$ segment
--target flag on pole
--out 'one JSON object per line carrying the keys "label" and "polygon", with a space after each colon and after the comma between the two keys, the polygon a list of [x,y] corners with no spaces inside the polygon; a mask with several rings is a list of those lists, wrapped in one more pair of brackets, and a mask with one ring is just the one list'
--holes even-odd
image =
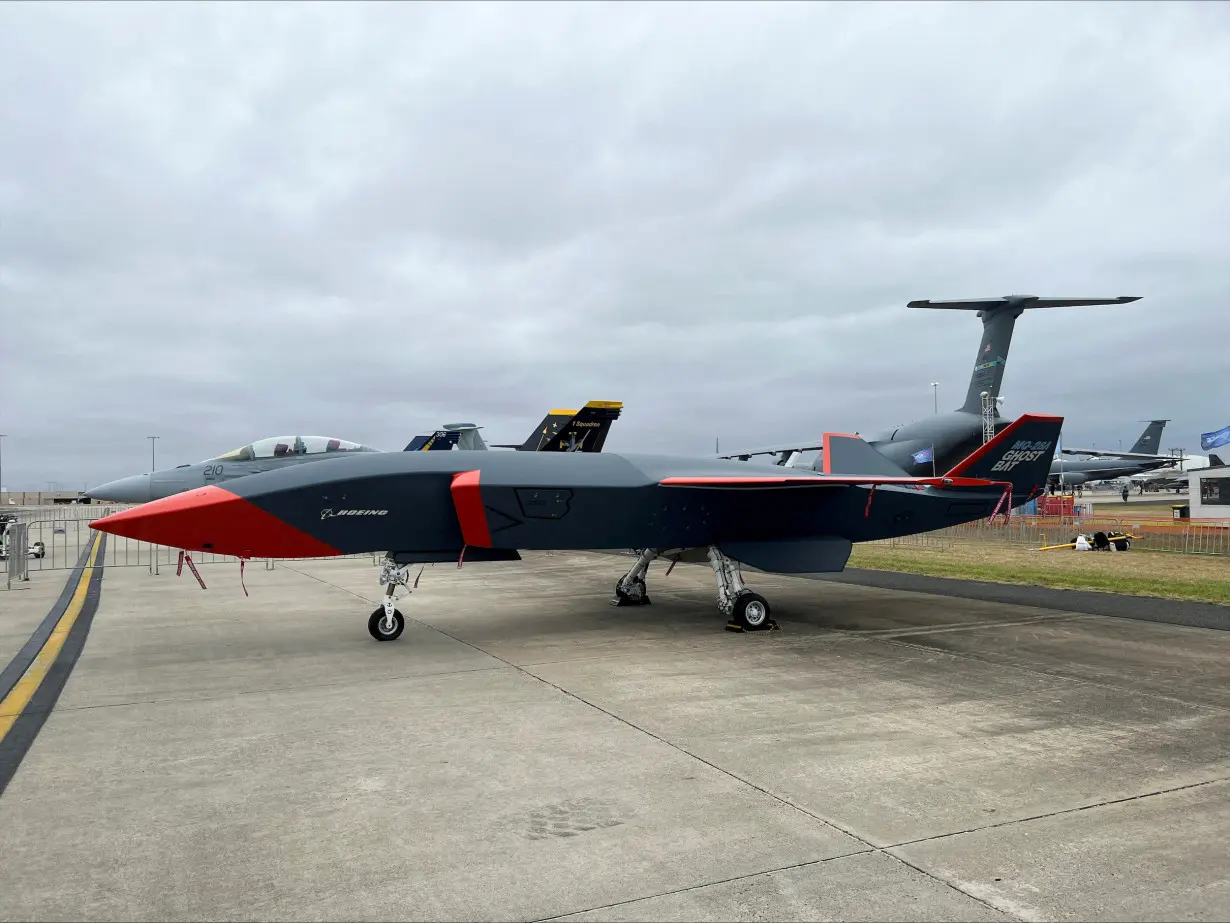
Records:
{"label": "flag on pole", "polygon": [[912,454],[912,458],[916,464],[920,464],[934,460],[933,444],[927,448]]}
{"label": "flag on pole", "polygon": [[1206,451],[1215,448],[1230,444],[1230,425],[1224,428],[1213,432],[1201,434],[1200,439],[1201,448]]}

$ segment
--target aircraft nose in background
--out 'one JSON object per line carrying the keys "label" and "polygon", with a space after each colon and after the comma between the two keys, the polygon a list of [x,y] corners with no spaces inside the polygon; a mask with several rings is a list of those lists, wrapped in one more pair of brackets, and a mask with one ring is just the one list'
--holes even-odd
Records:
{"label": "aircraft nose in background", "polygon": [[151,474],[144,474],[122,478],[85,491],[86,496],[97,501],[120,503],[144,503],[150,501],[152,497],[151,486]]}

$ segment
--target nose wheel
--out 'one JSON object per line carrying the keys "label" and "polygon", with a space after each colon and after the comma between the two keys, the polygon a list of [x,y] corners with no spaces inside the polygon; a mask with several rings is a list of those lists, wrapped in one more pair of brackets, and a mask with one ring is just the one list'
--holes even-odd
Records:
{"label": "nose wheel", "polygon": [[411,587],[408,580],[409,566],[396,564],[391,555],[385,559],[380,577],[380,584],[385,586],[385,594],[381,605],[371,613],[368,622],[369,633],[376,641],[389,641],[397,639],[403,632],[405,625],[404,615],[395,607],[396,601],[395,594],[397,587],[407,587],[407,596],[418,584],[417,576]]}
{"label": "nose wheel", "polygon": [[405,620],[401,612],[393,608],[391,615],[386,614],[385,607],[381,606],[371,613],[368,623],[368,631],[376,641],[389,641],[394,640],[402,634],[405,626]]}

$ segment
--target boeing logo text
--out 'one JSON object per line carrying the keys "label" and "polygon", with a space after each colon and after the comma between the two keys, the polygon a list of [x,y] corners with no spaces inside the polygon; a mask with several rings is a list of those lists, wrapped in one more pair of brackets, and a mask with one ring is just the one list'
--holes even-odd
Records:
{"label": "boeing logo text", "polygon": [[346,509],[335,511],[332,509],[325,509],[321,511],[321,520],[338,517],[347,516],[382,516],[387,515],[388,510],[362,509]]}

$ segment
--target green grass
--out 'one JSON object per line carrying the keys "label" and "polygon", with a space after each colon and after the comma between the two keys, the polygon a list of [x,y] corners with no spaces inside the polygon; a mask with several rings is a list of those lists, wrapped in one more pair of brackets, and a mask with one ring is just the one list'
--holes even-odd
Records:
{"label": "green grass", "polygon": [[1135,551],[1078,553],[1067,549],[1045,552],[1004,544],[958,542],[945,549],[886,545],[856,545],[848,565],[852,567],[1011,584],[1021,584],[1208,602],[1230,605],[1230,558]]}

